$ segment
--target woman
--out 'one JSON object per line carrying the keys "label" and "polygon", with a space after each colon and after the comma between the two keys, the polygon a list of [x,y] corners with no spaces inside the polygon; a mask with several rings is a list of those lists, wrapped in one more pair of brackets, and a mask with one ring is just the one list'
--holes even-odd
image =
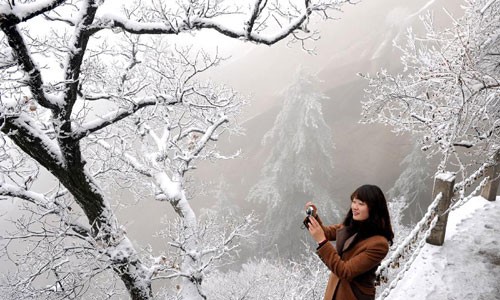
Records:
{"label": "woman", "polygon": [[[379,187],[372,185],[363,185],[354,191],[351,196],[351,207],[342,224],[328,226],[324,226],[317,214],[316,207],[311,202],[307,203],[306,207],[312,206],[314,210],[313,217],[309,217],[310,222],[308,229],[312,237],[318,242],[317,253],[321,259],[331,272],[324,298],[326,300],[366,300],[375,298],[375,272],[380,263],[387,254],[394,235],[391,224],[386,199]],[[336,240],[336,247],[327,241]]]}

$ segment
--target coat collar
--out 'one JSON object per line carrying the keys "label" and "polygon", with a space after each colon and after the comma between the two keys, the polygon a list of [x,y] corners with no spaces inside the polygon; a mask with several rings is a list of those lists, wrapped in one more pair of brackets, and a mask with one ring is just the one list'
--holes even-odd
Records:
{"label": "coat collar", "polygon": [[353,235],[348,238],[345,242],[343,246],[342,252],[344,252],[350,248],[350,246],[354,244],[355,239],[358,235],[358,233],[354,233]]}
{"label": "coat collar", "polygon": [[343,253],[348,250],[351,246],[355,244],[355,240],[358,235],[358,233],[356,232],[352,232],[349,227],[344,227],[337,231],[336,246],[337,251],[341,257]]}

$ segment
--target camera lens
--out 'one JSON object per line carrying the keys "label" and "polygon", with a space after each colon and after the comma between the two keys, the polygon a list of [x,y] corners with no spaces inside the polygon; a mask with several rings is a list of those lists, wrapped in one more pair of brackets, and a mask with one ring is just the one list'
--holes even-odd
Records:
{"label": "camera lens", "polygon": [[310,206],[306,209],[306,213],[308,216],[312,216],[314,211],[314,208],[311,206]]}

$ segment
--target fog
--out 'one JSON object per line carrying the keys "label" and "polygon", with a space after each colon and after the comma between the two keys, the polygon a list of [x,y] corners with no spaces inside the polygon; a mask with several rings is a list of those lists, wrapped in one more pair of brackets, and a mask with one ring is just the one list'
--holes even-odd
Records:
{"label": "fog", "polygon": [[[355,5],[346,7],[343,13],[335,14],[341,19],[325,22],[312,21],[311,27],[319,28],[321,39],[307,45],[315,48],[315,54],[306,53],[298,44],[287,45],[285,41],[271,47],[222,38],[213,33],[198,33],[194,37],[183,35],[172,37],[172,43],[183,42],[190,38],[209,51],[216,49],[223,55],[230,57],[206,76],[215,81],[232,87],[249,98],[250,103],[240,119],[246,131],[245,136],[225,136],[217,146],[231,155],[240,148],[243,154],[236,160],[199,163],[191,179],[191,185],[196,187],[191,200],[196,211],[213,206],[216,200],[210,193],[211,188],[222,179],[227,183],[226,195],[245,213],[253,210],[260,212],[266,208],[245,201],[251,187],[258,181],[262,167],[272,145],[262,146],[261,141],[265,133],[270,130],[283,101],[281,97],[299,66],[318,76],[323,81],[317,88],[328,96],[328,100],[322,103],[324,117],[331,129],[335,147],[331,149],[334,165],[334,178],[330,188],[332,200],[342,209],[348,208],[350,193],[360,185],[366,183],[379,185],[385,192],[391,188],[403,168],[400,163],[413,146],[411,136],[395,136],[390,128],[379,125],[365,125],[359,124],[363,93],[366,83],[357,73],[374,73],[381,68],[397,71],[401,69],[399,62],[399,52],[391,45],[394,38],[403,36],[407,26],[419,26],[418,15],[428,9],[433,10],[437,26],[447,26],[452,22],[443,8],[444,6],[451,15],[460,16],[459,1],[429,1],[367,0]],[[114,194],[113,203],[121,206],[117,213],[120,221],[126,228],[131,240],[141,245],[151,244],[156,252],[165,247],[167,242],[155,237],[155,233],[164,227],[160,220],[171,218],[175,215],[171,206],[164,202],[157,202],[147,196],[141,199],[132,199],[126,189]],[[17,214],[12,207],[12,201],[2,203],[0,225],[5,230],[8,219],[13,219]],[[328,212],[323,212],[327,222],[340,222],[328,216]],[[423,203],[430,202],[431,178],[429,178],[429,199],[422,199]],[[304,203],[315,199],[292,199]],[[283,221],[300,224],[300,219]],[[52,180],[47,176],[47,181],[39,183],[43,185]],[[303,237],[299,235],[297,242]]]}
{"label": "fog", "polygon": [[[199,163],[193,175],[191,184],[196,187],[191,200],[196,211],[212,206],[215,202],[209,191],[222,179],[228,184],[226,194],[244,212],[261,211],[267,208],[245,200],[251,187],[258,181],[262,167],[272,145],[262,146],[261,141],[263,136],[272,126],[275,118],[281,107],[283,91],[289,86],[295,72],[300,65],[324,81],[316,88],[329,96],[329,100],[323,102],[323,114],[331,129],[335,147],[331,149],[334,162],[334,181],[330,183],[332,200],[342,209],[348,208],[350,194],[359,185],[367,183],[379,185],[385,193],[393,186],[403,167],[400,163],[413,146],[412,136],[398,136],[391,132],[391,128],[380,125],[367,125],[359,124],[363,93],[366,83],[357,73],[374,73],[382,68],[397,71],[401,70],[398,50],[391,45],[395,37],[403,38],[407,27],[413,26],[417,33],[421,29],[418,17],[428,9],[433,11],[437,27],[449,26],[451,20],[448,15],[460,16],[459,1],[410,1],[385,0],[381,1],[364,1],[356,5],[346,7],[343,13],[337,14],[340,19],[313,25],[320,30],[321,39],[307,45],[315,48],[315,54],[310,54],[300,48],[299,44],[289,45],[285,42],[270,47],[221,38],[215,33],[202,33],[188,38],[196,41],[208,51],[216,50],[224,56],[231,57],[207,75],[211,80],[231,86],[237,91],[249,97],[250,103],[240,119],[247,133],[243,136],[225,136],[217,145],[229,155],[240,149],[242,153],[239,159]],[[154,239],[152,235],[163,227],[158,220],[174,215],[171,206],[148,199],[140,199],[139,204],[124,208],[118,213],[131,238],[141,243],[151,243],[153,248],[165,246],[165,241]],[[428,178],[429,186],[427,198],[421,199],[423,208],[431,200],[432,178]],[[324,212],[327,222],[341,222],[328,216],[328,212]],[[184,36],[173,37],[173,42],[180,41],[185,43]],[[305,203],[313,199],[291,199]],[[283,221],[300,224],[300,219]],[[430,175],[435,172],[435,165],[431,164]],[[419,212],[407,212],[414,215]],[[299,236],[297,241],[306,236]]]}

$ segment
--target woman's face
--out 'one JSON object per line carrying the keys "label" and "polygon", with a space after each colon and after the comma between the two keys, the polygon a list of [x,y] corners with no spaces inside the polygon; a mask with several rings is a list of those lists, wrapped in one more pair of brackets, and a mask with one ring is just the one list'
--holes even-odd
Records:
{"label": "woman's face", "polygon": [[368,219],[369,217],[369,212],[368,205],[364,202],[356,198],[354,198],[351,203],[351,207],[353,215],[353,219],[357,221],[363,221]]}

